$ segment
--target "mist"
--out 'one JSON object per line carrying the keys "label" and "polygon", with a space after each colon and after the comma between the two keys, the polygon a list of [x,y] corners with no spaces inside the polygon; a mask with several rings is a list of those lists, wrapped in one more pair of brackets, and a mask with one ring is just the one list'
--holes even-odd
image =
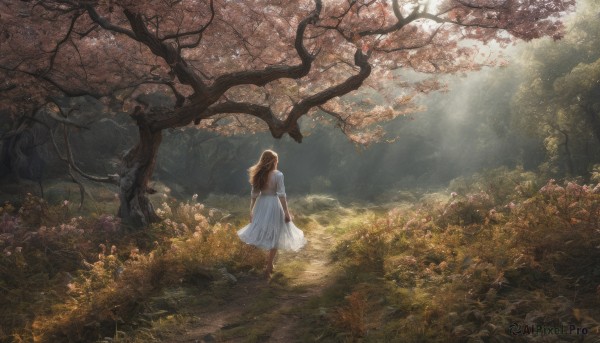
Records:
{"label": "mist", "polygon": [[[378,142],[365,147],[353,144],[333,125],[309,129],[301,145],[288,138],[274,139],[268,133],[222,137],[210,133],[196,132],[192,129],[167,135],[158,160],[156,179],[188,195],[196,193],[203,197],[211,193],[222,193],[245,195],[249,190],[246,170],[254,164],[263,150],[272,148],[280,154],[280,169],[286,174],[286,184],[291,194],[324,193],[349,199],[373,201],[390,189],[405,190],[445,188],[450,180],[462,176],[469,176],[479,171],[502,167],[535,170],[545,157],[543,143],[512,124],[511,102],[523,78],[522,67],[516,59],[511,66],[498,69],[487,69],[464,76],[455,76],[446,78],[448,92],[427,94],[418,100],[426,109],[422,112],[414,113],[385,124],[384,128],[390,137],[396,138],[394,142]],[[185,150],[176,147],[187,146]]]}
{"label": "mist", "polygon": [[[269,94],[295,99],[284,91],[265,88],[249,101],[262,110],[244,117],[225,108],[192,124],[185,115],[168,127],[151,126],[171,121],[160,116],[187,101],[169,79],[162,85],[174,92],[117,89],[109,96],[47,96],[45,106],[26,112],[37,93],[13,99],[3,95],[18,89],[18,82],[0,84],[0,102],[11,104],[0,110],[0,342],[311,342],[476,342],[513,341],[580,341],[600,335],[600,5],[591,0],[581,2],[576,12],[564,18],[565,34],[515,43],[487,42],[479,34],[465,35],[459,45],[477,44],[481,52],[472,62],[482,68],[465,67],[447,75],[426,53],[421,66],[394,65],[393,78],[377,80],[381,93],[367,83],[341,98],[367,118],[375,106],[401,111],[394,100],[410,93],[415,111],[387,117],[381,114],[367,130],[381,127],[386,134],[365,144],[355,144],[340,118],[346,113],[326,113],[322,108],[300,117],[298,130],[269,115],[280,110]],[[250,170],[267,148],[278,153],[278,173],[269,169],[266,183],[251,196]],[[364,74],[365,52],[355,47],[357,63],[347,70]],[[247,231],[259,227],[257,237],[271,237],[271,246],[248,241]],[[247,96],[236,89],[204,111]],[[444,87],[410,87],[425,80],[441,83]],[[291,80],[290,87],[300,88],[305,80]],[[203,28],[196,44],[182,42],[190,49],[201,43]],[[483,5],[486,12],[494,10],[493,1]],[[411,1],[398,11],[407,11],[415,5]],[[227,2],[231,7],[246,6],[243,2]],[[213,1],[204,9],[211,13]]]}

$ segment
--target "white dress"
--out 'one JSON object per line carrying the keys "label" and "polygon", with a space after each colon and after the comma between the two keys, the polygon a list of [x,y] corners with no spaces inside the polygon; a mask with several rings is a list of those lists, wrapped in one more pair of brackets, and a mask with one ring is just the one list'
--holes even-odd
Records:
{"label": "white dress", "polygon": [[286,223],[284,211],[279,199],[286,196],[285,191],[282,172],[276,170],[270,173],[265,187],[262,191],[252,188],[251,195],[256,201],[253,210],[253,219],[251,223],[238,231],[239,238],[246,243],[268,250],[275,248],[277,249],[297,251],[305,245],[306,240],[302,231],[291,222]]}

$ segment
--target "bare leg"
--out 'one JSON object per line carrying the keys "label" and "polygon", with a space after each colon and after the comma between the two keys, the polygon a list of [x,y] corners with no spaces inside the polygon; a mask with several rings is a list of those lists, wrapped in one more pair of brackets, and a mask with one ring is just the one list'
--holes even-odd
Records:
{"label": "bare leg", "polygon": [[273,272],[273,264],[277,251],[277,250],[276,248],[272,249],[269,252],[266,268],[266,275],[267,273],[269,277],[272,272]]}

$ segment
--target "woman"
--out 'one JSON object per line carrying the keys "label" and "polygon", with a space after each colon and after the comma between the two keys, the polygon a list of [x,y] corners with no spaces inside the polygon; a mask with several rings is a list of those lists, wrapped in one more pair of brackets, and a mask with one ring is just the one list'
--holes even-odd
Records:
{"label": "woman", "polygon": [[283,179],[283,173],[277,170],[278,162],[278,156],[273,150],[265,150],[256,164],[249,169],[249,179],[251,186],[250,224],[238,231],[239,238],[246,243],[269,250],[265,273],[269,278],[273,271],[273,262],[278,249],[291,250],[296,251],[303,247],[306,242],[303,232],[294,225],[288,209]]}

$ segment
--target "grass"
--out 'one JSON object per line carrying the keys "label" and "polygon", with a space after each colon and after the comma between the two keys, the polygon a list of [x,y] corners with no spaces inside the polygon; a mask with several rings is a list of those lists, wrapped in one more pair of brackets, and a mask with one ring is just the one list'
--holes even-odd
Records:
{"label": "grass", "polygon": [[[411,206],[405,202],[376,206],[357,205],[344,207],[327,195],[295,199],[290,205],[296,225],[302,228],[314,247],[290,259],[281,254],[274,279],[267,285],[259,279],[266,253],[240,243],[234,232],[247,221],[247,199],[230,196],[212,196],[213,203],[200,204],[193,199],[177,202],[167,197],[158,207],[164,220],[143,232],[126,232],[116,218],[97,212],[78,215],[72,203],[51,205],[33,196],[26,197],[19,208],[6,204],[0,208],[0,295],[1,341],[91,341],[158,342],[211,322],[217,326],[208,331],[216,341],[241,340],[259,342],[268,340],[285,322],[300,341],[341,342],[466,342],[498,342],[510,340],[509,324],[550,326],[571,325],[588,330],[590,339],[600,331],[600,256],[597,229],[600,225],[600,187],[551,181],[541,184],[526,172],[506,170],[454,181],[444,193],[424,194]],[[312,259],[329,260],[328,275],[314,283],[305,277]],[[237,284],[223,277],[222,269],[236,276]],[[536,336],[518,336],[521,341],[536,341]],[[557,339],[568,340],[582,336],[557,335]],[[102,209],[90,203],[89,212]]]}

